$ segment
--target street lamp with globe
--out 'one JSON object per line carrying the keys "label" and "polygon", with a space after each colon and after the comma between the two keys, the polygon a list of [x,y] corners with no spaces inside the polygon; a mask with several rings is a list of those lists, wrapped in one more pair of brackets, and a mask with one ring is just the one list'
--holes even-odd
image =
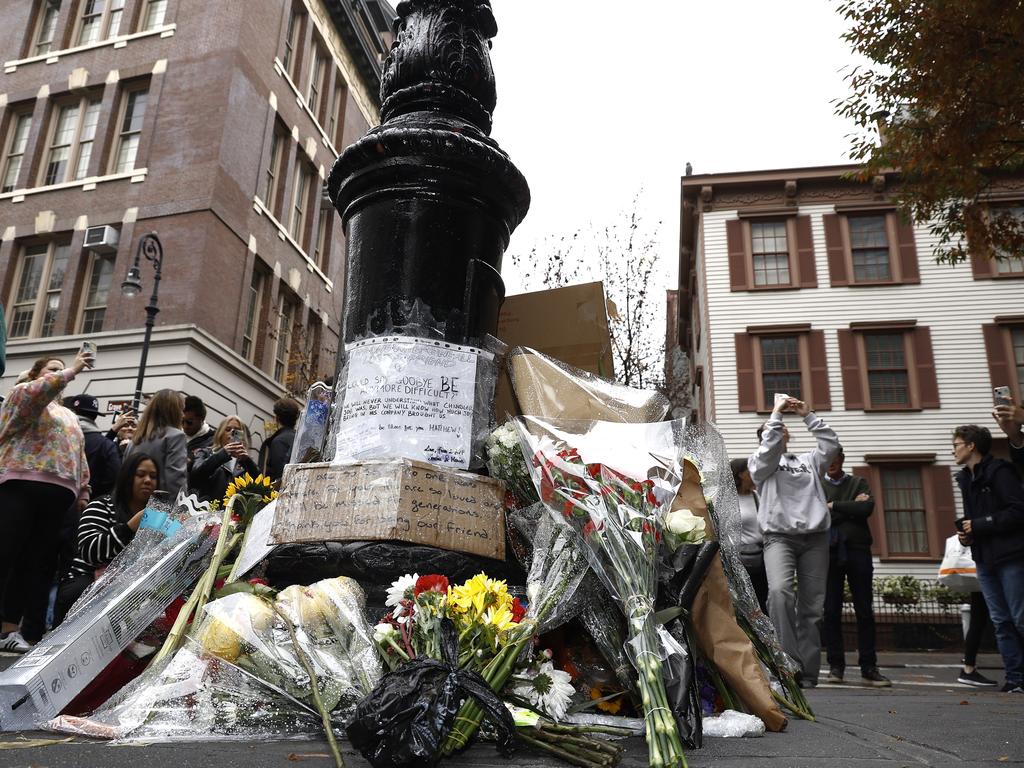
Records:
{"label": "street lamp with globe", "polygon": [[152,332],[155,322],[155,317],[158,311],[158,292],[161,275],[163,252],[161,243],[156,233],[148,233],[140,239],[134,261],[121,287],[122,294],[127,297],[137,296],[143,290],[140,267],[142,257],[153,263],[155,269],[153,291],[145,310],[146,316],[144,337],[141,358],[132,405],[133,410],[138,413],[142,395],[142,390]]}

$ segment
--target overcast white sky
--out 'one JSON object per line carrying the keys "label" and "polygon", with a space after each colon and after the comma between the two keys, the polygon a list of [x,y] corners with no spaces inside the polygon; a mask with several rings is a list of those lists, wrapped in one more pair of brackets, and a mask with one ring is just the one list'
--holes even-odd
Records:
{"label": "overcast white sky", "polygon": [[[834,116],[831,101],[846,94],[841,71],[853,61],[847,45],[838,38],[845,28],[833,0],[787,0],[781,3],[752,0],[631,0],[627,3],[571,2],[564,0],[491,0],[499,30],[491,52],[499,91],[493,134],[529,180],[533,199],[529,215],[514,235],[509,251],[523,253],[546,238],[604,224],[626,209],[641,186],[645,191],[644,213],[652,227],[660,219],[659,238],[667,288],[674,282],[678,239],[679,179],[688,160],[696,173],[808,166],[846,162],[851,127]],[[503,268],[510,294],[522,289],[508,257]]]}

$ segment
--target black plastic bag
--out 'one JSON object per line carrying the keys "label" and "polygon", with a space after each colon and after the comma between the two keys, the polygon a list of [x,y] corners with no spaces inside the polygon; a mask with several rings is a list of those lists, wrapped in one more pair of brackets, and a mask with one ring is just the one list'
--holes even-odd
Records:
{"label": "black plastic bag", "polygon": [[508,756],[513,749],[516,731],[512,715],[479,674],[457,667],[458,650],[456,632],[451,620],[445,619],[441,622],[443,662],[432,659],[416,659],[387,675],[370,694],[359,703],[351,723],[346,730],[350,742],[376,768],[410,768],[436,765],[441,758],[441,746],[451,729],[462,701],[468,697],[474,698],[497,730],[499,751]]}
{"label": "black plastic bag", "polygon": [[719,550],[719,544],[713,540],[698,545],[688,544],[680,547],[663,561],[658,573],[659,584],[657,604],[657,618],[676,641],[686,649],[687,655],[672,654],[662,665],[663,675],[669,706],[676,720],[681,740],[686,748],[698,748],[702,746],[702,714],[694,670],[694,662],[687,624],[694,600],[708,570]]}

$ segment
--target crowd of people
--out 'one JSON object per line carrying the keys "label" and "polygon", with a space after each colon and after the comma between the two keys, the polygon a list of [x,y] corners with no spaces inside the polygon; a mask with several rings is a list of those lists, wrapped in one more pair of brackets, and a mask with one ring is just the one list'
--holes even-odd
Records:
{"label": "crowd of people", "polygon": [[60,624],[94,579],[135,536],[152,495],[160,490],[172,501],[183,491],[205,501],[221,500],[232,479],[262,473],[278,483],[290,455],[301,405],[292,398],[280,398],[273,408],[278,427],[254,459],[250,431],[237,415],[226,416],[215,429],[206,422],[207,410],[200,398],[165,388],[152,395],[139,416],[130,411],[114,414],[112,426],[106,432],[96,424],[101,412],[96,398],[86,393],[62,397],[65,390],[85,368],[93,366],[93,353],[84,348],[69,366],[61,358],[41,357],[19,379],[0,407],[0,563],[0,651],[25,653],[51,628]]}
{"label": "crowd of people", "polygon": [[[843,683],[846,663],[842,626],[844,588],[848,585],[856,617],[858,662],[863,683],[881,688],[892,684],[878,669],[872,587],[873,580],[872,537],[869,520],[874,508],[874,496],[866,479],[844,472],[844,452],[834,431],[799,399],[778,395],[772,415],[758,430],[758,449],[748,458],[731,462],[742,519],[741,557],[761,607],[771,618],[781,645],[801,668],[796,677],[803,688],[819,684],[822,640],[826,650],[829,683]],[[959,683],[990,688],[999,685],[976,670],[977,654],[986,624],[992,623],[1005,670],[1004,693],[1024,693],[1024,491],[1019,470],[1024,469],[1024,407],[1000,404],[991,413],[1008,439],[1013,463],[991,456],[992,434],[985,426],[963,425],[953,431],[952,454],[959,471],[955,477],[963,498],[963,517],[956,521],[956,533],[962,545],[969,546],[976,566],[979,591],[971,594],[971,618]],[[786,413],[800,417],[815,440],[815,449],[799,454],[789,452],[790,433],[784,422]]]}
{"label": "crowd of people", "polygon": [[[228,415],[215,427],[207,423],[207,409],[200,398],[169,389],[156,391],[138,417],[132,412],[116,413],[109,431],[98,427],[99,402],[87,393],[60,398],[67,386],[94,361],[86,348],[68,366],[62,359],[42,357],[22,374],[0,410],[0,651],[24,652],[61,621],[103,568],[133,539],[152,495],[161,490],[173,500],[182,490],[209,501],[221,499],[234,478],[262,473],[278,483],[291,455],[301,405],[288,397],[274,403],[277,428],[254,457],[250,430],[237,415]],[[749,458],[732,461],[742,521],[741,556],[762,609],[770,616],[782,646],[801,668],[797,678],[805,688],[818,685],[823,637],[831,684],[846,677],[842,628],[844,589],[848,585],[856,617],[858,661],[862,682],[874,686],[892,685],[878,670],[872,588],[873,567],[870,519],[876,502],[866,479],[844,471],[844,452],[834,431],[799,399],[778,395],[772,415],[757,431],[758,448]],[[1012,463],[991,456],[992,434],[984,426],[964,425],[953,431],[952,448],[965,515],[955,523],[960,541],[972,550],[980,590],[971,596],[971,619],[959,681],[968,685],[996,686],[976,669],[976,657],[985,625],[991,620],[1006,672],[1005,692],[1024,693],[1024,495],[1018,470],[1024,466],[1024,407],[1000,404],[992,414],[1009,441]],[[801,419],[816,443],[812,451],[789,452],[790,434],[784,418],[791,414]]]}

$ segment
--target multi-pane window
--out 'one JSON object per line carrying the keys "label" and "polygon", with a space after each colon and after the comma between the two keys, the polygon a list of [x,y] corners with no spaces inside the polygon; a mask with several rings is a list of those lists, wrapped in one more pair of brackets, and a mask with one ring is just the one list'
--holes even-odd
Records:
{"label": "multi-pane window", "polygon": [[911,401],[905,341],[903,333],[871,333],[864,336],[865,351],[871,407],[900,406],[911,406]]}
{"label": "multi-pane window", "polygon": [[1018,391],[1024,395],[1024,327],[1016,327],[1011,330],[1011,341],[1013,349],[1015,366],[1018,384]]}
{"label": "multi-pane window", "polygon": [[42,55],[47,54],[52,50],[60,12],[60,0],[42,0],[39,17],[34,49],[34,55]]}
{"label": "multi-pane window", "polygon": [[324,57],[318,45],[314,44],[311,49],[311,54],[310,75],[307,93],[307,107],[314,115],[318,114],[323,83],[322,83],[325,62]]}
{"label": "multi-pane window", "polygon": [[874,216],[852,216],[848,218],[854,280],[858,282],[891,281],[890,256],[885,214]]}
{"label": "multi-pane window", "polygon": [[751,237],[754,285],[763,286],[790,285],[789,254],[786,222],[751,222]]}
{"label": "multi-pane window", "polygon": [[10,338],[35,337],[48,337],[56,334],[56,322],[70,250],[70,245],[50,243],[25,246],[23,252],[13,296],[9,306],[11,320],[9,334]]}
{"label": "multi-pane window", "polygon": [[290,10],[285,42],[285,48],[283,60],[283,67],[293,82],[297,82],[297,74],[295,70],[299,59],[298,50],[300,45],[304,15],[293,5]]}
{"label": "multi-pane window", "polygon": [[347,99],[347,89],[339,72],[333,91],[332,102],[328,114],[326,131],[336,150],[340,150],[343,137],[345,111]]}
{"label": "multi-pane window", "polygon": [[83,179],[87,176],[101,106],[99,101],[85,98],[79,101],[58,106],[46,161],[43,167],[42,184],[48,185]]}
{"label": "multi-pane window", "polygon": [[121,173],[132,171],[135,167],[148,96],[148,90],[135,89],[125,93],[123,110],[120,122],[114,172]]}
{"label": "multi-pane window", "polygon": [[264,183],[264,201],[267,209],[276,217],[280,219],[281,190],[283,186],[285,174],[284,162],[288,136],[283,126],[278,121],[274,127]]}
{"label": "multi-pane window", "polygon": [[283,384],[288,370],[291,352],[295,305],[282,295],[278,314],[277,333],[274,360],[274,379]]}
{"label": "multi-pane window", "polygon": [[293,202],[289,228],[290,233],[295,242],[302,246],[306,225],[309,199],[309,192],[312,178],[312,174],[301,160],[297,165],[297,171],[294,189]]}
{"label": "multi-pane window", "polygon": [[332,209],[318,205],[315,237],[313,241],[314,245],[313,262],[322,269],[326,269],[326,264],[329,254],[332,223]]}
{"label": "multi-pane window", "polygon": [[243,331],[242,356],[253,362],[255,354],[257,325],[261,307],[264,278],[260,271],[254,270],[250,283],[246,306],[245,326]]}
{"label": "multi-pane window", "polygon": [[83,311],[81,333],[86,334],[102,332],[106,308],[114,271],[115,258],[114,254],[93,254]]}
{"label": "multi-pane window", "polygon": [[[996,266],[998,274],[1017,274],[1024,273],[1024,254],[1013,254],[1001,249],[997,254],[997,262]],[[1019,223],[1024,225],[1024,207],[1017,206],[1007,209],[1003,209],[1003,213],[1011,215],[1016,218]]]}
{"label": "multi-pane window", "polygon": [[929,550],[922,473],[920,467],[881,467],[887,547],[890,555],[929,555]]}
{"label": "multi-pane window", "polygon": [[78,38],[78,45],[85,45],[109,38],[119,34],[125,4],[125,0],[83,0],[81,7],[81,17]]}
{"label": "multi-pane window", "polygon": [[142,29],[145,31],[153,30],[161,26],[165,23],[168,0],[149,0],[146,7]]}
{"label": "multi-pane window", "polygon": [[22,113],[11,117],[11,126],[3,166],[2,187],[0,187],[0,193],[11,192],[15,187],[19,176],[31,126],[31,113]]}
{"label": "multi-pane window", "polygon": [[799,336],[772,336],[760,338],[763,394],[765,403],[772,404],[776,393],[783,393],[802,400],[802,375],[800,363]]}

